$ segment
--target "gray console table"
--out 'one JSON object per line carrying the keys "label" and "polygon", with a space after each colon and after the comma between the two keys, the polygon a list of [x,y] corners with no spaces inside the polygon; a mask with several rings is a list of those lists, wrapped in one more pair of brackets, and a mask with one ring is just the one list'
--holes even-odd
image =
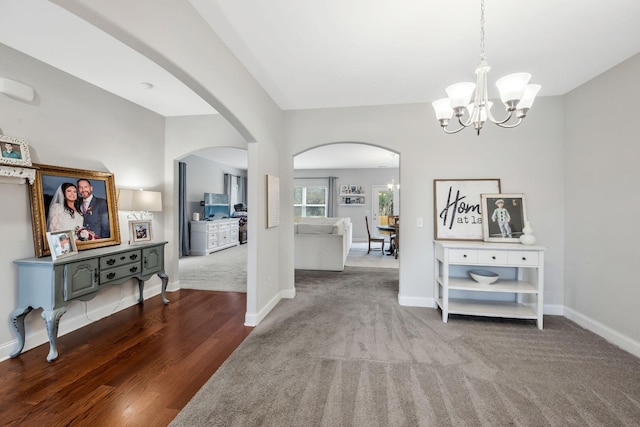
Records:
{"label": "gray console table", "polygon": [[13,359],[22,352],[25,342],[25,332],[24,321],[27,314],[34,308],[43,308],[42,317],[46,324],[50,345],[47,361],[51,362],[58,357],[57,346],[57,335],[60,318],[66,311],[66,306],[69,302],[77,300],[87,301],[95,297],[105,285],[118,285],[133,279],[137,279],[139,290],[138,303],[142,303],[144,282],[156,274],[162,281],[162,301],[167,305],[166,291],[168,276],[164,270],[164,247],[167,242],[153,242],[143,244],[115,246],[84,251],[76,255],[54,261],[50,257],[22,259],[14,261],[18,266],[18,307],[11,315],[12,321],[18,340],[18,349],[10,355]]}

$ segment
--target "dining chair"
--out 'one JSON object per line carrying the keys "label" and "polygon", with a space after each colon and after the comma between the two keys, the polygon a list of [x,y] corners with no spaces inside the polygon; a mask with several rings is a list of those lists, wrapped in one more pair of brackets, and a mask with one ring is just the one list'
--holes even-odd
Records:
{"label": "dining chair", "polygon": [[391,240],[391,249],[396,260],[398,258],[399,246],[399,223],[400,221],[398,216],[394,216],[394,222],[393,227],[394,225],[395,231],[393,235],[392,233]]}
{"label": "dining chair", "polygon": [[381,247],[380,249],[383,255],[384,253],[385,238],[372,237],[369,228],[368,218],[369,217],[365,216],[366,227],[368,236],[368,250],[367,254],[369,254],[371,250],[371,244],[372,242],[377,243],[381,243]]}

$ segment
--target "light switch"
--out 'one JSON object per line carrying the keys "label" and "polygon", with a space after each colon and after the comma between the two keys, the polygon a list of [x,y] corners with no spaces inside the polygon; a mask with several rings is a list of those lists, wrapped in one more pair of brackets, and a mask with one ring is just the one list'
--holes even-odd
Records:
{"label": "light switch", "polygon": [[423,218],[417,218],[417,226],[418,228],[422,228],[423,226]]}

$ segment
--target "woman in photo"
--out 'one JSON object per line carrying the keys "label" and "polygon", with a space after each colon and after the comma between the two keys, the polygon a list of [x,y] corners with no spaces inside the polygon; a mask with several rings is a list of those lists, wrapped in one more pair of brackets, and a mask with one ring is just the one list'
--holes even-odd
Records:
{"label": "woman in photo", "polygon": [[67,230],[74,230],[82,228],[84,219],[79,209],[78,194],[76,184],[65,182],[58,187],[50,204],[47,223],[47,231],[52,232]]}

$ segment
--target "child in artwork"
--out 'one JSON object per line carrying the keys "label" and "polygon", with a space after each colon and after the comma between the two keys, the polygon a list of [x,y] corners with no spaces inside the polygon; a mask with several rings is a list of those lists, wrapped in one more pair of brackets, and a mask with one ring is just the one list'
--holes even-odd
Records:
{"label": "child in artwork", "polygon": [[496,206],[491,217],[492,221],[498,223],[502,237],[503,238],[512,238],[512,232],[510,226],[511,217],[508,211],[504,206],[504,199],[498,199],[495,203]]}

